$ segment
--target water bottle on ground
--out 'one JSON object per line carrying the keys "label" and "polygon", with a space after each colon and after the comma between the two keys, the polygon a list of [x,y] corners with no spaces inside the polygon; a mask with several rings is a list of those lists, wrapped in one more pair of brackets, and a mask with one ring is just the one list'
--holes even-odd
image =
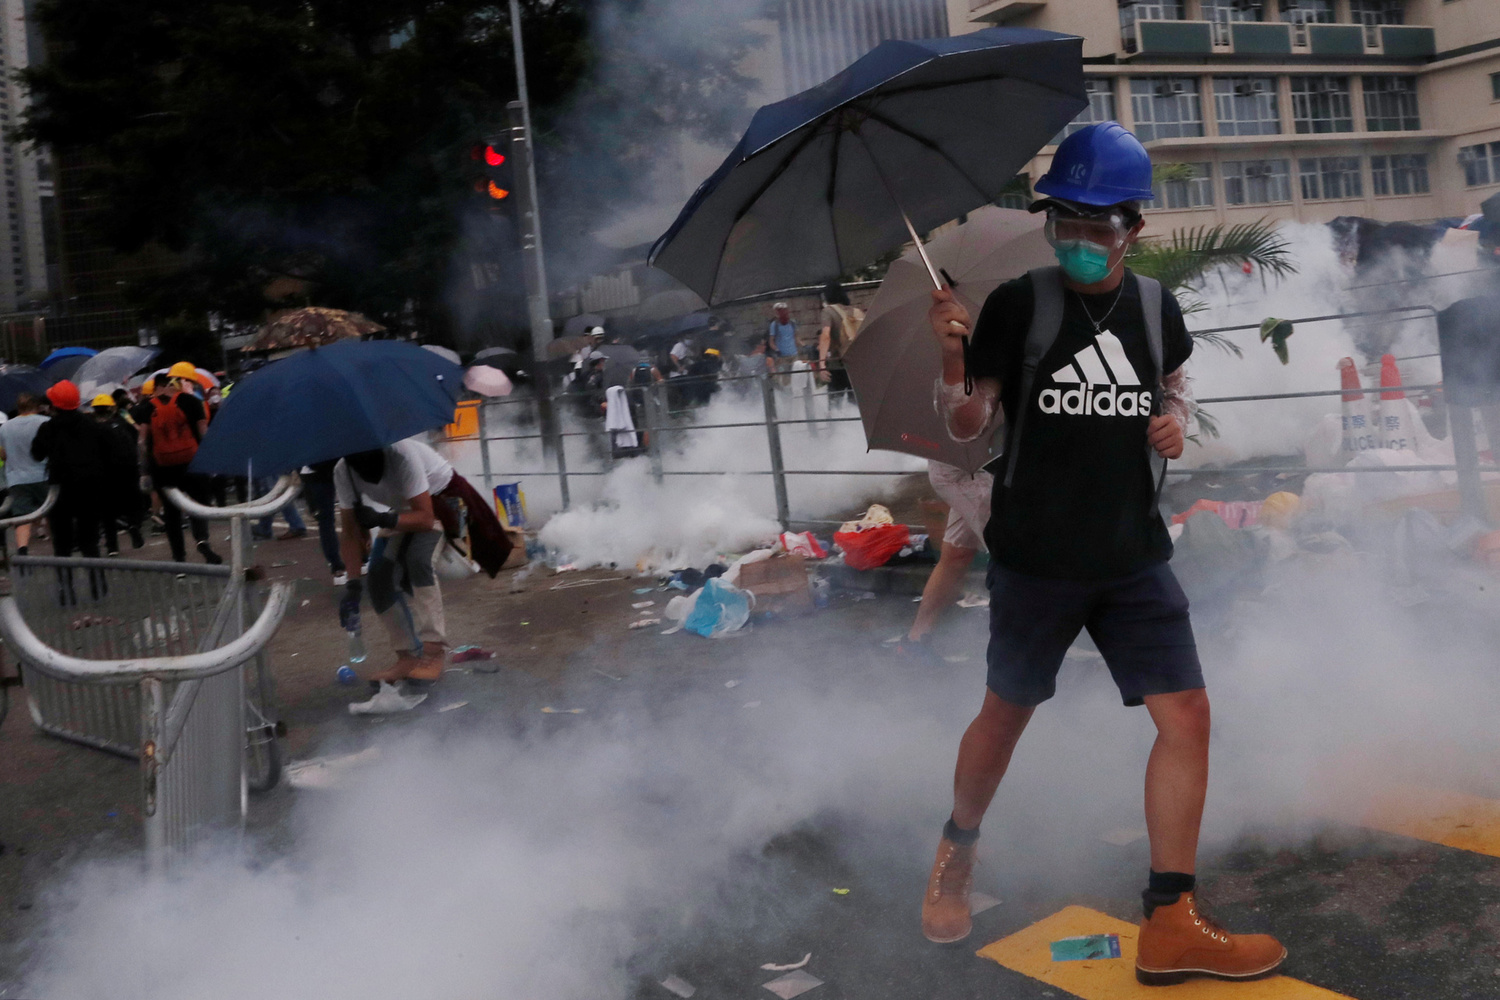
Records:
{"label": "water bottle on ground", "polygon": [[355,670],[347,664],[340,666],[336,672],[336,679],[339,684],[345,686],[350,686],[358,683],[358,676]]}
{"label": "water bottle on ground", "polygon": [[351,664],[358,664],[364,662],[367,656],[367,652],[362,637],[361,631],[357,629],[348,632],[348,659]]}

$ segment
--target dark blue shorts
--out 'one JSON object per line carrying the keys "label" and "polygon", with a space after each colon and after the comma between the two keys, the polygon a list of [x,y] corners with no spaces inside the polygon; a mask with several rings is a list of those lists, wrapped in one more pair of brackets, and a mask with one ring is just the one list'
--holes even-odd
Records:
{"label": "dark blue shorts", "polygon": [[1087,629],[1107,665],[1127,706],[1142,705],[1144,697],[1205,687],[1189,616],[1188,601],[1167,563],[1160,564],[1128,576],[1098,581],[1055,580],[1018,574],[992,563],[989,571],[990,617],[987,687],[1004,701],[1023,706],[1038,705],[1055,694],[1057,674],[1067,651],[1081,630]]}

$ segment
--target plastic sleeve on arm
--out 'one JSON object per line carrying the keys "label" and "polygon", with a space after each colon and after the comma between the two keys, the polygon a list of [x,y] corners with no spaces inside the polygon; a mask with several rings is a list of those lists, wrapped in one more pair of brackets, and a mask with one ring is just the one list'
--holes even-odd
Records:
{"label": "plastic sleeve on arm", "polygon": [[[959,443],[967,443],[978,439],[989,427],[997,406],[999,387],[995,380],[987,378],[975,379],[972,395],[966,394],[963,383],[949,385],[940,377],[934,381],[934,411],[943,418],[950,438]],[[968,407],[979,407],[980,418],[975,422],[973,432],[966,435],[961,434],[956,428],[955,420],[957,413]]]}
{"label": "plastic sleeve on arm", "polygon": [[1197,409],[1190,386],[1190,380],[1183,367],[1179,368],[1163,377],[1161,383],[1164,413],[1175,417],[1182,428],[1187,430]]}

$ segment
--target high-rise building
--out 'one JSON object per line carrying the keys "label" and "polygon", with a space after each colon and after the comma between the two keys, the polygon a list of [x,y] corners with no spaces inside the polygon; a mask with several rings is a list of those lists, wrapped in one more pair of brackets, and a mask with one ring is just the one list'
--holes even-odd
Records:
{"label": "high-rise building", "polygon": [[884,40],[942,37],[948,34],[948,13],[944,0],[776,0],[772,7],[779,35],[785,90],[778,98],[821,84]]}
{"label": "high-rise building", "polygon": [[49,292],[44,217],[54,194],[47,154],[13,140],[8,133],[19,121],[27,100],[24,89],[17,83],[14,75],[40,59],[40,43],[27,15],[33,0],[0,0],[0,70],[5,78],[0,83],[0,177],[3,181],[3,197],[0,201],[0,312],[11,312],[45,305]]}
{"label": "high-rise building", "polygon": [[[1394,222],[1465,216],[1500,189],[1500,0],[946,0],[955,33],[1003,23],[1082,35],[1090,107],[1063,134],[1090,122],[1115,119],[1140,136],[1159,168],[1153,228],[1249,221],[1263,217],[1319,222],[1350,214]],[[1045,172],[1056,146],[1047,146],[1027,168],[1032,180]]]}

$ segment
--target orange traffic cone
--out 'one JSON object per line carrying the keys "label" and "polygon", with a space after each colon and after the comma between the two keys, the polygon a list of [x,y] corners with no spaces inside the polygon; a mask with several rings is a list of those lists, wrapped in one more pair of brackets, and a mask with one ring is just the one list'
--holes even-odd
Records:
{"label": "orange traffic cone", "polygon": [[1411,425],[1411,410],[1402,387],[1401,375],[1394,356],[1390,354],[1384,354],[1381,359],[1380,382],[1382,390],[1378,410],[1379,426],[1376,430],[1378,446],[1387,450],[1410,451],[1415,450],[1414,429]]}
{"label": "orange traffic cone", "polygon": [[1342,396],[1342,433],[1341,450],[1345,464],[1357,454],[1377,447],[1375,437],[1369,424],[1369,409],[1355,362],[1347,356],[1338,362],[1342,389],[1346,390]]}

